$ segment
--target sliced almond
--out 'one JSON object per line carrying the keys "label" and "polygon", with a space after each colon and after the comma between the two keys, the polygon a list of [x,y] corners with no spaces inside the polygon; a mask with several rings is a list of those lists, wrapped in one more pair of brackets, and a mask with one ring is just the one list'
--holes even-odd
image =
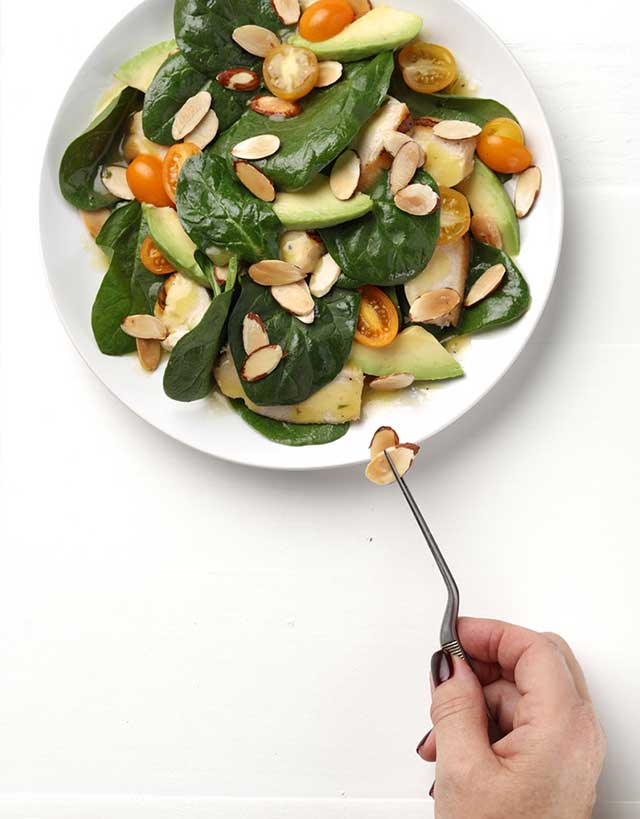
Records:
{"label": "sliced almond", "polygon": [[349,4],[352,8],[354,12],[356,19],[363,16],[373,9],[370,0],[348,0]]}
{"label": "sliced almond", "polygon": [[418,144],[412,140],[401,147],[394,158],[389,177],[391,193],[394,195],[408,186],[411,182],[416,172],[421,165],[422,150]]}
{"label": "sliced almond", "polygon": [[269,157],[278,151],[281,143],[279,137],[269,134],[262,134],[247,139],[239,143],[233,147],[231,152],[233,156],[239,159],[252,160],[257,160]]}
{"label": "sliced almond", "polygon": [[104,168],[101,177],[103,185],[111,194],[119,199],[130,201],[136,199],[128,184],[126,174],[126,168],[120,166],[112,165]]}
{"label": "sliced almond", "polygon": [[451,288],[444,288],[425,293],[416,300],[411,307],[410,312],[410,320],[417,323],[430,323],[439,319],[448,314],[460,304],[461,298],[460,294]]}
{"label": "sliced almond", "polygon": [[172,136],[175,141],[183,139],[186,135],[192,132],[203,120],[211,108],[212,97],[209,91],[202,91],[187,100],[175,116],[172,128]]}
{"label": "sliced almond", "polygon": [[266,28],[256,25],[243,25],[233,30],[232,38],[242,49],[255,56],[262,58],[266,57],[269,52],[280,45],[280,40],[275,33]]}
{"label": "sliced almond", "polygon": [[265,286],[277,286],[290,284],[303,280],[306,275],[303,270],[296,266],[280,260],[265,260],[252,265],[249,269],[249,275],[255,283]]}
{"label": "sliced almond", "polygon": [[473,236],[477,241],[490,245],[502,250],[503,243],[501,234],[497,224],[494,219],[488,216],[477,214],[472,217],[470,230]]}
{"label": "sliced almond", "polygon": [[433,127],[433,133],[442,139],[454,141],[469,139],[478,137],[482,130],[477,124],[471,122],[458,120],[442,120]]}
{"label": "sliced almond", "polygon": [[426,216],[434,212],[438,207],[440,203],[440,198],[430,186],[423,184],[416,183],[408,186],[397,193],[394,198],[394,202],[399,209],[411,215],[418,216]]}
{"label": "sliced almond", "polygon": [[328,294],[336,283],[341,273],[341,269],[328,252],[321,259],[313,273],[310,279],[310,288],[311,294],[317,298],[321,298]]}
{"label": "sliced almond", "polygon": [[470,289],[465,300],[465,306],[470,307],[486,298],[494,292],[499,286],[503,280],[507,270],[503,264],[497,264],[487,269],[478,279]]}
{"label": "sliced almond", "polygon": [[415,380],[415,375],[408,373],[398,373],[383,377],[377,378],[371,381],[369,385],[372,390],[379,391],[398,391],[407,388],[413,384]]}
{"label": "sliced almond", "polygon": [[299,115],[302,109],[298,104],[292,101],[283,100],[277,97],[264,95],[256,97],[250,101],[249,106],[254,112],[261,115],[270,117],[288,119]]}
{"label": "sliced almond", "polygon": [[343,66],[340,62],[334,61],[319,61],[319,72],[316,84],[316,88],[324,88],[334,84],[339,80],[340,80],[343,74]]}
{"label": "sliced almond", "polygon": [[282,348],[277,344],[265,346],[255,351],[249,355],[242,368],[240,374],[242,380],[252,383],[264,379],[274,371],[282,360],[284,356]]}
{"label": "sliced almond", "polygon": [[393,428],[386,426],[382,426],[375,432],[369,447],[372,460],[385,449],[390,449],[396,447],[400,442],[399,436]]}
{"label": "sliced almond", "polygon": [[[395,476],[388,462],[384,450],[371,460],[364,475],[372,482],[378,485],[389,485],[395,481]],[[411,444],[400,444],[397,446],[386,450],[394,465],[400,477],[407,473],[420,449],[417,445]]]}
{"label": "sliced almond", "polygon": [[297,316],[298,320],[305,324],[310,325],[314,323],[315,319],[315,305],[313,309],[307,314],[303,316]]}
{"label": "sliced almond", "polygon": [[187,134],[184,138],[185,143],[194,144],[203,150],[214,140],[217,135],[219,128],[219,120],[217,115],[214,110],[209,110],[200,123],[196,126],[194,130]]}
{"label": "sliced almond", "polygon": [[330,180],[330,186],[334,195],[338,200],[345,201],[349,200],[355,192],[359,183],[361,172],[361,167],[360,160],[356,152],[352,150],[347,150],[337,159],[332,169]]}
{"label": "sliced almond", "polygon": [[134,315],[126,317],[121,325],[122,331],[133,338],[142,339],[156,339],[162,341],[167,337],[168,332],[164,322],[154,316],[144,314],[142,315]]}
{"label": "sliced almond", "polygon": [[542,179],[540,169],[536,166],[532,166],[518,176],[515,193],[515,207],[518,218],[524,218],[528,215],[536,201],[540,191]]}
{"label": "sliced almond", "polygon": [[400,149],[407,143],[412,141],[412,139],[408,134],[397,131],[389,131],[384,135],[383,142],[385,150],[393,157],[395,157]]}
{"label": "sliced almond", "polygon": [[414,119],[410,112],[398,126],[397,130],[402,133],[411,134],[414,129]]}
{"label": "sliced almond", "polygon": [[269,345],[269,339],[266,327],[259,315],[254,312],[250,312],[245,317],[243,321],[243,343],[245,352],[249,355],[258,350]]}
{"label": "sliced almond", "polygon": [[227,281],[229,272],[229,266],[222,266],[214,265],[213,272],[214,278],[217,284],[221,286],[225,285]]}
{"label": "sliced almond", "polygon": [[271,0],[272,6],[275,12],[283,24],[287,26],[291,26],[297,24],[300,18],[301,12],[299,0]]}
{"label": "sliced almond", "polygon": [[246,161],[236,161],[234,164],[234,169],[240,181],[253,195],[265,202],[274,202],[276,195],[275,187],[269,178],[260,170]]}
{"label": "sliced almond", "polygon": [[137,338],[136,343],[138,359],[143,369],[149,372],[154,372],[158,367],[162,358],[163,349],[160,341],[153,339],[145,339]]}
{"label": "sliced almond", "polygon": [[299,281],[291,284],[275,286],[271,286],[271,293],[273,297],[280,305],[284,309],[297,316],[305,316],[315,309],[315,304],[306,281]]}
{"label": "sliced almond", "polygon": [[220,85],[231,90],[242,91],[252,91],[256,89],[260,86],[260,77],[256,72],[245,68],[235,68],[226,70],[219,73],[216,78]]}

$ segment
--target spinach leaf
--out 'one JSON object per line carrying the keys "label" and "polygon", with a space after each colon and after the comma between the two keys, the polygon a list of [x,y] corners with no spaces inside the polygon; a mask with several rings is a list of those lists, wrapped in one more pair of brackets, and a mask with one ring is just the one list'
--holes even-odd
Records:
{"label": "spinach leaf", "polygon": [[[428,216],[418,217],[405,213],[396,207],[390,190],[387,171],[381,173],[374,187],[369,193],[374,202],[373,210],[363,218],[347,224],[319,231],[334,261],[341,267],[343,275],[362,284],[371,284],[391,286],[408,281],[424,269],[434,252],[439,234],[440,215],[439,210]],[[439,187],[425,170],[419,170],[413,182],[430,185],[437,193]]]}
{"label": "spinach leaf", "polygon": [[313,324],[306,325],[280,307],[267,288],[261,287],[245,276],[242,282],[242,290],[229,322],[229,339],[231,351],[238,373],[246,360],[242,334],[243,321],[248,312],[256,312],[265,323],[271,344],[280,344],[286,356],[276,370],[266,378],[254,383],[243,382],[242,386],[249,399],[257,405],[288,405],[302,402],[334,379],[342,369],[349,356],[356,328],[360,299],[359,293],[335,289],[327,296],[316,301],[316,317]]}
{"label": "spinach leaf", "polygon": [[[80,209],[91,211],[114,205],[118,200],[103,188],[98,178],[102,166],[118,139],[129,116],[141,106],[143,94],[132,88],[125,88],[89,126],[87,130],[73,141],[66,150],[62,159],[59,172],[59,185],[64,198],[72,205]],[[101,190],[96,189],[96,185],[100,185]]]}
{"label": "spinach leaf", "polygon": [[383,53],[369,61],[355,63],[346,67],[343,78],[340,82],[325,90],[316,91],[302,102],[303,112],[296,117],[282,121],[268,120],[252,111],[247,111],[212,147],[213,152],[225,157],[230,166],[232,161],[231,150],[237,143],[256,135],[268,133],[278,136],[282,142],[279,151],[271,157],[254,163],[282,190],[297,190],[308,184],[350,144],[362,126],[381,105],[387,93],[393,65],[393,54]]}
{"label": "spinach leaf", "polygon": [[213,245],[222,247],[246,261],[253,262],[266,258],[279,259],[278,235],[280,230],[280,223],[271,205],[256,198],[238,182],[233,172],[222,158],[208,152],[198,154],[188,160],[183,167],[177,189],[177,204],[179,217],[186,231],[197,245],[204,251]]}
{"label": "spinach leaf", "polygon": [[174,23],[176,39],[181,50],[191,65],[209,77],[214,77],[222,70],[239,67],[258,68],[261,61],[238,46],[232,39],[234,29],[245,24],[255,24],[279,33],[283,26],[275,12],[271,0],[176,0],[174,12]]}
{"label": "spinach leaf", "polygon": [[329,444],[345,436],[350,427],[350,423],[336,424],[304,424],[300,425],[271,419],[259,415],[248,408],[240,398],[229,402],[247,424],[269,440],[282,445],[297,447]]}
{"label": "spinach leaf", "polygon": [[213,107],[219,119],[221,130],[226,130],[246,111],[246,104],[251,95],[246,92],[237,92],[223,88],[215,79],[211,80],[191,66],[182,54],[178,53],[169,57],[160,68],[146,93],[143,112],[143,128],[146,136],[153,141],[165,145],[173,145],[172,129],[175,115],[189,98],[201,91],[209,91],[213,98]]}

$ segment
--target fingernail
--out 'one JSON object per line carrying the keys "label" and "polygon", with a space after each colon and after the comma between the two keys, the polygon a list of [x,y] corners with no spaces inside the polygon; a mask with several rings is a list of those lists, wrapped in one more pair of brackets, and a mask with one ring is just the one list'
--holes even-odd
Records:
{"label": "fingernail", "polygon": [[434,798],[434,792],[436,784],[436,782],[434,781],[429,791],[429,797]]}
{"label": "fingernail", "polygon": [[419,754],[423,746],[429,737],[433,729],[430,729],[427,733],[422,739],[419,743],[416,749],[416,753]]}
{"label": "fingernail", "polygon": [[431,673],[433,682],[436,687],[447,681],[453,676],[454,670],[453,662],[450,653],[444,650],[438,650],[433,656],[431,662]]}

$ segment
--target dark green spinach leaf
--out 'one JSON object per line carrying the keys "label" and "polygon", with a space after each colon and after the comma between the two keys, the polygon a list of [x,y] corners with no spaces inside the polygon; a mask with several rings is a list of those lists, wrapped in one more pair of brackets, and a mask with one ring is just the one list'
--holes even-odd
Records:
{"label": "dark green spinach leaf", "polygon": [[250,312],[256,312],[265,323],[271,344],[280,344],[286,356],[276,370],[266,378],[254,383],[243,382],[242,385],[251,402],[261,406],[297,404],[305,400],[335,378],[342,369],[350,354],[358,316],[360,297],[358,293],[335,289],[327,296],[316,301],[316,317],[313,325],[305,325],[292,315],[282,309],[272,296],[269,289],[256,284],[246,275],[242,282],[242,290],[229,322],[229,339],[231,351],[238,373],[246,360],[242,334],[243,319]]}
{"label": "dark green spinach leaf", "polygon": [[342,81],[327,89],[315,92],[302,102],[303,112],[296,117],[282,121],[270,121],[252,111],[248,111],[214,144],[212,151],[224,157],[231,166],[231,150],[236,144],[250,137],[266,133],[274,134],[281,139],[281,147],[277,153],[267,159],[253,163],[265,173],[280,190],[297,190],[305,186],[350,145],[362,126],[381,105],[387,93],[393,65],[393,54],[383,53],[369,61],[356,63],[346,67]]}
{"label": "dark green spinach leaf", "polygon": [[278,238],[280,223],[271,205],[256,198],[238,182],[233,172],[222,158],[209,152],[198,154],[187,161],[183,167],[177,189],[177,204],[179,217],[186,231],[197,245],[204,251],[214,245],[222,247],[246,261],[253,262],[268,258],[279,259]]}
{"label": "dark green spinach leaf", "polygon": [[350,427],[350,423],[336,424],[296,424],[275,420],[259,415],[248,408],[241,399],[230,401],[232,406],[245,421],[249,425],[263,436],[275,443],[283,445],[296,447],[320,445],[331,443],[345,436]]}
{"label": "dark green spinach leaf", "polygon": [[[346,224],[320,231],[321,236],[334,260],[341,268],[344,276],[359,283],[390,286],[405,283],[424,269],[434,252],[439,234],[440,215],[439,210],[428,216],[422,217],[411,216],[397,208],[389,188],[388,171],[383,171],[369,194],[374,202],[373,210],[362,218]],[[430,185],[437,193],[438,186],[426,171],[419,170],[413,182]]]}
{"label": "dark green spinach leaf", "polygon": [[59,182],[61,191],[66,200],[76,208],[91,211],[114,205],[118,199],[105,190],[98,178],[102,165],[118,141],[129,116],[141,107],[143,97],[140,92],[132,88],[126,88],[107,107],[103,112],[94,119],[85,132],[75,139],[66,150],[62,159],[59,172]]}

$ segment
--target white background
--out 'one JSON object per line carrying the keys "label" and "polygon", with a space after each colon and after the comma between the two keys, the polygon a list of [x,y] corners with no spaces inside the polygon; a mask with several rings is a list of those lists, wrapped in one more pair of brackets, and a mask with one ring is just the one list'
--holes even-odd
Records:
{"label": "white background", "polygon": [[[47,293],[39,246],[36,198],[41,157],[58,104],[78,68],[103,34],[132,6],[130,0],[60,0],[56,3],[2,3],[2,261],[0,373],[2,454],[0,612],[0,816],[18,818],[220,817],[409,819],[431,815],[426,793],[434,776],[413,750],[428,726],[427,664],[436,646],[444,593],[423,545],[396,492],[373,489],[357,469],[302,475],[264,473],[219,463],[170,441],[125,410],[89,373],[63,332]],[[640,817],[640,693],[638,516],[640,475],[638,319],[640,132],[638,12],[629,0],[601,4],[540,0],[536,4],[475,0],[474,7],[514,50],[538,90],[557,140],[567,187],[567,231],[558,284],[533,342],[504,381],[468,416],[429,444],[410,476],[412,486],[459,579],[465,613],[503,618],[567,636],[584,664],[611,746],[601,790],[602,817]]]}

